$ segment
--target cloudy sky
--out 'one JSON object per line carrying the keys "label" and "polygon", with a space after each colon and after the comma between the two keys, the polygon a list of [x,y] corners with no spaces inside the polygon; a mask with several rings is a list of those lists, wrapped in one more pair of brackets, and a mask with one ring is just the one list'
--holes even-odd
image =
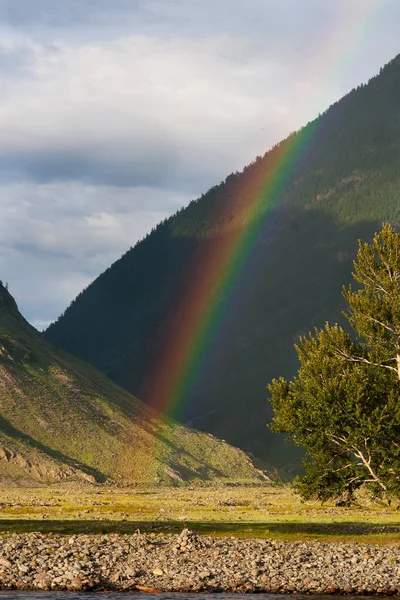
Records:
{"label": "cloudy sky", "polygon": [[0,279],[7,282],[25,317],[40,329],[56,318],[87,284],[161,220],[255,158],[360,83],[365,82],[399,52],[400,0],[0,0]]}

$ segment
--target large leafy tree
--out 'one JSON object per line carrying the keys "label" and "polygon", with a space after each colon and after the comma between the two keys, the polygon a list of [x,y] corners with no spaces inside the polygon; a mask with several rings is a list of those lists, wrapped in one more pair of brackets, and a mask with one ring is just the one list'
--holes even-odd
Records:
{"label": "large leafy tree", "polygon": [[389,225],[384,225],[371,244],[360,242],[353,275],[358,286],[342,289],[349,308],[344,314],[355,333],[351,335],[338,325],[329,326],[301,338],[296,348],[300,363],[300,368],[296,377],[290,383],[282,378],[273,380],[269,387],[274,413],[271,429],[278,432],[286,432],[293,441],[307,450],[304,462],[306,474],[297,480],[297,487],[304,497],[317,497],[323,500],[334,497],[350,502],[356,489],[365,484],[375,495],[389,500],[400,495],[400,235]]}

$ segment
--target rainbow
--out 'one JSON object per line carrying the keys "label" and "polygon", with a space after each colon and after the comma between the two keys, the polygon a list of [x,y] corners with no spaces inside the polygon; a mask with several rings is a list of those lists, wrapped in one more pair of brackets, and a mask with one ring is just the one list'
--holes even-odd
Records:
{"label": "rainbow", "polygon": [[[289,183],[295,179],[297,170],[317,135],[323,135],[320,126],[321,121],[317,119],[273,149],[269,155],[266,173],[256,168],[257,163],[248,169],[251,177],[242,175],[243,185],[231,199],[229,210],[234,216],[233,222],[220,238],[212,240],[212,256],[199,256],[193,271],[193,280],[188,283],[186,292],[174,310],[179,319],[175,318],[169,333],[170,347],[152,371],[155,381],[149,400],[151,405],[170,416],[177,417],[189,394],[191,388],[200,376],[209,351],[220,329],[230,301],[234,298],[241,272],[248,266],[253,250],[260,240],[266,229],[271,211],[276,208]],[[382,0],[365,0],[361,8],[359,3],[343,5],[343,14],[338,14],[338,22],[332,25],[332,34],[326,41],[326,47],[312,65],[309,70],[320,72],[320,80],[325,83],[335,78],[336,70],[343,69],[343,63],[350,58],[348,50],[350,44],[354,44],[356,38],[362,39],[371,18],[382,5]],[[322,84],[319,94],[312,90],[308,105],[318,104],[326,87]]]}

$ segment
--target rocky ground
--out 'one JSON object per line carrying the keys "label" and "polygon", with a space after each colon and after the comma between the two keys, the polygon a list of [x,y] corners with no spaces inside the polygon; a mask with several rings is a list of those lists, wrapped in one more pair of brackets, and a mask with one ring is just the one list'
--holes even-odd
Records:
{"label": "rocky ground", "polygon": [[217,538],[196,535],[185,529],[178,535],[136,533],[130,536],[112,535],[44,535],[35,533],[4,535],[0,538],[0,589],[73,590],[201,591],[270,592],[279,593],[292,592],[367,594],[400,594],[400,546],[370,546],[351,543],[292,542],[285,541],[229,538]]}

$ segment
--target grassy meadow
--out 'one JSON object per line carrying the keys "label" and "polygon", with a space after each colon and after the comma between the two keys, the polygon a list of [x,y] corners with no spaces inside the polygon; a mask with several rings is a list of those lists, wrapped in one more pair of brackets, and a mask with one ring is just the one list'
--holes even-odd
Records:
{"label": "grassy meadow", "polygon": [[400,542],[400,513],[395,505],[390,507],[361,496],[353,507],[337,507],[334,503],[302,502],[290,487],[271,484],[246,486],[234,485],[193,486],[170,488],[166,487],[122,488],[97,486],[80,487],[62,486],[35,488],[4,488],[0,490],[0,533],[35,531],[72,534],[77,533],[134,533],[138,529],[142,532],[179,532],[185,524],[197,533],[297,540],[358,541],[380,543]]}

